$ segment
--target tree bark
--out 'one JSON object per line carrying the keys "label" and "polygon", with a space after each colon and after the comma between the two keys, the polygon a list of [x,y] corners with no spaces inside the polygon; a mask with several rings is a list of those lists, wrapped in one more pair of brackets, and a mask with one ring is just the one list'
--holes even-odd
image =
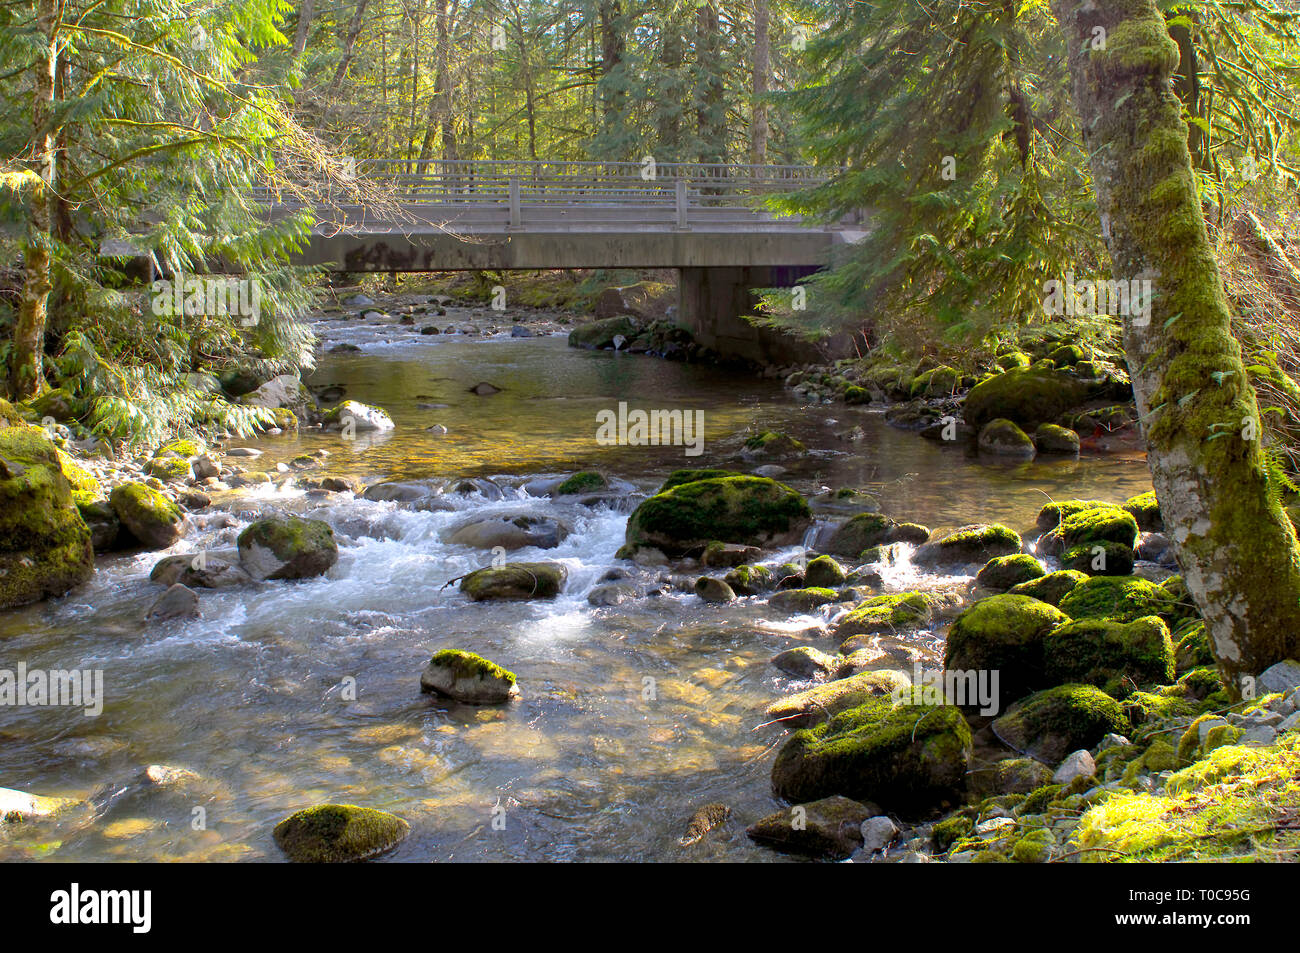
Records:
{"label": "tree bark", "polygon": [[697,17],[696,58],[697,133],[700,141],[698,160],[702,163],[722,163],[725,157],[723,101],[723,80],[721,76],[719,18],[714,0],[705,0],[698,7]]}
{"label": "tree bark", "polygon": [[754,0],[754,32],[753,99],[751,110],[751,144],[752,162],[760,166],[766,161],[767,145],[769,130],[767,104],[764,97],[768,93],[770,78],[769,0]]}
{"label": "tree bark", "polygon": [[435,134],[441,135],[442,157],[445,161],[458,159],[453,109],[453,86],[449,63],[450,37],[450,17],[448,0],[435,0],[435,86],[434,95],[429,104],[425,135],[419,157],[419,173],[423,174],[432,156]]}
{"label": "tree bark", "polygon": [[341,82],[354,56],[355,44],[364,25],[364,12],[369,0],[359,0],[349,25],[344,44],[343,54],[337,66],[335,74],[330,84],[330,90],[336,89]]}
{"label": "tree bark", "polygon": [[293,53],[295,58],[301,57],[305,51],[309,29],[312,21],[314,8],[314,0],[304,0],[300,3],[293,47]]}
{"label": "tree bark", "polygon": [[57,131],[51,123],[58,66],[57,43],[59,4],[56,0],[40,0],[36,6],[38,27],[43,39],[41,54],[34,71],[32,116],[34,175],[15,176],[15,183],[31,195],[25,204],[26,236],[23,246],[24,275],[19,306],[14,329],[9,372],[9,389],[14,398],[21,400],[37,395],[43,386],[43,357],[48,300],[51,289],[52,187],[55,178]]}
{"label": "tree bark", "polygon": [[1114,280],[1150,279],[1154,296],[1147,321],[1140,314],[1123,317],[1124,344],[1148,453],[1148,461],[1166,528],[1176,546],[1185,580],[1206,621],[1218,660],[1233,686],[1281,659],[1300,657],[1300,552],[1294,531],[1270,487],[1261,445],[1258,406],[1230,326],[1230,311],[1200,208],[1188,144],[1188,130],[1170,83],[1180,54],[1152,0],[1051,0],[1066,41],[1074,102],[1079,112],[1099,210],[1109,225],[1107,241]]}

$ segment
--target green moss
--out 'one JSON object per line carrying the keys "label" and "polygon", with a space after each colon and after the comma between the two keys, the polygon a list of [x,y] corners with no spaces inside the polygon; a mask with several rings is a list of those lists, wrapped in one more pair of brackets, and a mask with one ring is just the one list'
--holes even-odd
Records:
{"label": "green moss", "polygon": [[997,523],[964,527],[938,540],[922,545],[914,553],[912,561],[919,565],[956,564],[975,562],[984,562],[997,556],[1010,555],[1021,551],[1023,545],[1020,536],[1006,526]]}
{"label": "green moss", "polygon": [[1048,354],[1048,358],[1059,368],[1072,366],[1084,361],[1090,360],[1092,354],[1084,348],[1074,344],[1068,344],[1056,348]]}
{"label": "green moss", "polygon": [[993,731],[1004,743],[1015,750],[1048,763],[1057,763],[1071,752],[1084,748],[1091,748],[1108,733],[1125,734],[1131,728],[1118,702],[1092,685],[1070,684],[1055,687],[1030,695],[993,723]]}
{"label": "green moss", "polygon": [[823,555],[815,558],[808,563],[805,572],[805,585],[811,587],[830,588],[840,586],[846,581],[847,575],[843,567],[831,556]]}
{"label": "green moss", "polygon": [[964,403],[963,414],[967,423],[977,430],[993,419],[1006,418],[1023,427],[1034,427],[1041,423],[1053,421],[1067,410],[1082,402],[1087,394],[1087,387],[1071,375],[1048,368],[1033,367],[1011,369],[977,385],[968,394]]}
{"label": "green moss", "polygon": [[463,577],[459,585],[460,590],[475,601],[511,599],[554,598],[562,589],[567,574],[562,564],[541,562],[521,562],[476,570]]}
{"label": "green moss", "polygon": [[279,823],[273,833],[276,843],[294,862],[313,863],[339,863],[366,860],[391,850],[408,835],[410,827],[404,820],[386,812],[351,805],[325,804],[299,811]]}
{"label": "green moss", "polygon": [[1036,522],[1039,533],[1048,532],[1055,529],[1067,518],[1083,511],[1109,505],[1102,501],[1088,500],[1070,500],[1045,504],[1039,511]]}
{"label": "green moss", "polygon": [[1170,683],[1174,678],[1174,656],[1168,628],[1159,617],[1147,616],[1126,624],[1100,619],[1087,619],[1062,625],[1049,633],[1044,642],[1047,679],[1057,683],[1075,682],[1095,685],[1113,697],[1122,699],[1145,685]]}
{"label": "green moss", "polygon": [[844,394],[844,400],[847,405],[860,405],[870,403],[872,399],[871,393],[866,388],[856,385],[852,385],[845,389]]}
{"label": "green moss", "polygon": [[1053,606],[1058,606],[1062,598],[1074,588],[1088,578],[1085,573],[1073,570],[1059,570],[1014,586],[1009,590],[1010,594],[1032,597]]}
{"label": "green moss", "polygon": [[945,365],[941,365],[919,374],[912,381],[909,391],[911,397],[937,397],[950,395],[958,388],[961,378],[960,373],[953,368]]}
{"label": "green moss", "polygon": [[1151,581],[1135,576],[1113,577],[1097,575],[1080,584],[1063,597],[1060,604],[1061,610],[1074,619],[1103,618],[1126,622],[1148,615],[1159,615],[1170,607],[1170,601],[1166,593]]}
{"label": "green moss", "polygon": [[1131,575],[1135,564],[1135,554],[1133,548],[1120,543],[1105,541],[1082,544],[1071,547],[1061,554],[1060,561],[1065,569],[1094,575],[1125,576]]}
{"label": "green moss", "polygon": [[653,546],[673,555],[701,547],[714,540],[749,545],[764,545],[776,542],[793,542],[811,522],[811,513],[804,498],[787,486],[770,479],[748,476],[732,476],[693,481],[657,494],[641,504],[627,521],[626,542],[630,547]]}
{"label": "green moss", "polygon": [[287,579],[308,578],[324,574],[338,559],[338,549],[331,525],[321,520],[292,517],[278,517],[259,520],[252,523],[238,536],[237,543],[241,558],[246,567],[252,565],[252,555],[258,550],[269,550],[281,564],[262,579]]}
{"label": "green moss", "polygon": [[842,556],[854,556],[871,547],[892,542],[892,535],[898,524],[892,519],[879,512],[858,513],[835,529],[826,545],[827,551]]}
{"label": "green moss", "polygon": [[751,596],[770,588],[775,584],[772,571],[766,566],[746,564],[734,568],[725,575],[724,580],[738,595]]}
{"label": "green moss", "polygon": [[978,448],[981,452],[1005,456],[1031,458],[1035,455],[1036,449],[1033,440],[1013,421],[1003,418],[995,418],[985,424],[979,431],[977,441]]}
{"label": "green moss", "polygon": [[932,621],[934,604],[931,595],[921,592],[910,591],[903,593],[880,595],[862,601],[841,620],[836,629],[836,637],[843,640],[841,651],[852,651],[847,640],[854,636],[888,632],[925,625]]}
{"label": "green moss", "polygon": [[965,610],[954,622],[949,632],[945,649],[944,668],[951,671],[999,672],[1000,703],[1006,703],[1044,685],[1045,672],[1044,639],[1051,630],[1070,620],[1061,611],[1045,603],[1023,595],[1003,594],[981,600]]}
{"label": "green moss", "polygon": [[1132,550],[1138,536],[1138,526],[1132,515],[1117,507],[1106,505],[1084,509],[1064,517],[1058,527],[1048,532],[1039,543],[1046,552],[1058,552],[1080,546],[1089,546],[1101,543],[1115,543]]}
{"label": "green moss", "polygon": [[430,664],[435,666],[449,669],[456,680],[480,678],[486,680],[504,681],[513,686],[517,681],[514,673],[474,653],[455,649],[445,649],[433,654]]}
{"label": "green moss", "polygon": [[798,731],[788,739],[772,767],[773,793],[795,804],[837,794],[902,811],[923,810],[954,794],[963,782],[972,741],[969,728],[957,708],[916,703],[896,705],[886,698],[844,711],[815,728]]}
{"label": "green moss", "polygon": [[1021,351],[1015,350],[999,355],[995,360],[995,364],[1003,370],[1009,370],[1029,367],[1031,363],[1030,357]]}
{"label": "green moss", "polygon": [[745,442],[746,449],[767,454],[787,454],[802,453],[806,451],[806,447],[799,441],[782,432],[770,431],[763,431],[748,438]]}
{"label": "green moss", "polygon": [[656,492],[662,493],[684,484],[702,480],[746,475],[736,471],[721,469],[679,469],[672,472],[664,483]]}
{"label": "green moss", "polygon": [[149,461],[145,468],[145,473],[167,482],[183,481],[193,476],[192,467],[188,459],[183,457],[169,456],[167,457],[159,457]]}
{"label": "green moss", "polygon": [[1039,561],[1029,554],[1018,553],[994,558],[984,565],[976,576],[976,584],[987,589],[998,590],[1007,590],[1023,582],[1027,582],[1044,576],[1045,572]]}
{"label": "green moss", "polygon": [[1054,842],[1052,835],[1047,829],[1037,829],[1026,834],[1015,842],[1011,855],[1013,861],[1020,863],[1044,863],[1050,858]]}
{"label": "green moss", "polygon": [[1018,813],[1022,816],[1044,813],[1047,809],[1051,802],[1057,798],[1063,789],[1062,785],[1053,783],[1038,788],[1029,794],[1019,807]]}
{"label": "green moss", "polygon": [[953,843],[972,834],[974,827],[974,821],[969,817],[962,815],[956,815],[934,825],[931,832],[931,840],[934,847],[941,852],[947,852]]}
{"label": "green moss", "polygon": [[838,596],[835,590],[822,587],[808,587],[797,589],[789,589],[778,592],[769,597],[768,605],[788,611],[808,612],[819,606],[829,604],[838,601]]}
{"label": "green moss", "polygon": [[163,445],[155,453],[155,458],[178,457],[188,460],[203,454],[206,448],[201,441],[190,439],[177,439]]}
{"label": "green moss", "polygon": [[1163,521],[1154,491],[1149,491],[1130,498],[1122,504],[1122,508],[1133,516],[1140,529],[1147,532],[1163,530]]}
{"label": "green moss", "polygon": [[571,476],[559,485],[556,489],[557,495],[563,495],[583,493],[605,489],[608,485],[607,479],[600,473],[593,471],[582,471]]}

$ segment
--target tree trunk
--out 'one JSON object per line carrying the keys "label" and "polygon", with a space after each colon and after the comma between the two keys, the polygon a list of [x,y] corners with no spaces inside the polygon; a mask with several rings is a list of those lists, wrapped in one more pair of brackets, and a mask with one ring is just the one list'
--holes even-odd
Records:
{"label": "tree trunk", "polygon": [[1123,316],[1124,345],[1148,451],[1148,461],[1166,529],[1176,545],[1185,580],[1206,621],[1219,663],[1234,685],[1281,659],[1300,657],[1300,554],[1295,533],[1270,488],[1261,447],[1258,406],[1230,328],[1230,311],[1201,212],[1188,145],[1188,130],[1169,84],[1180,55],[1153,0],[1051,0],[1064,35],[1075,103],[1080,116],[1099,209],[1106,223],[1114,280],[1149,279],[1154,295],[1148,315]]}
{"label": "tree trunk", "polygon": [[[343,48],[343,52],[330,85],[331,90],[337,88],[341,82],[354,55],[355,45],[364,24],[364,12],[369,0],[359,0],[349,25]],[[387,61],[386,55],[383,61]]]}
{"label": "tree trunk", "polygon": [[442,142],[442,156],[444,160],[453,160],[458,157],[453,112],[453,87],[449,61],[450,33],[448,0],[435,0],[435,86],[434,95],[429,104],[425,135],[419,158],[419,173],[423,174],[429,161],[433,156],[434,136],[440,133]]}
{"label": "tree trunk", "polygon": [[714,0],[705,0],[699,6],[697,15],[696,60],[697,132],[699,139],[699,162],[704,163],[722,163],[725,157],[723,101],[723,79],[721,74],[719,20],[718,12]]}
{"label": "tree trunk", "polygon": [[313,18],[314,0],[303,0],[300,4],[293,48],[293,53],[295,58],[301,57],[305,51],[309,29]]}
{"label": "tree trunk", "polygon": [[769,88],[770,72],[769,0],[754,0],[754,33],[753,98],[751,109],[751,146],[752,162],[760,166],[766,161],[767,145],[769,130],[767,105],[765,98]]}
{"label": "tree trunk", "polygon": [[37,4],[37,23],[43,39],[41,54],[34,71],[32,117],[35,175],[22,176],[21,181],[31,196],[25,204],[26,236],[23,246],[24,276],[19,306],[14,329],[9,372],[9,389],[14,398],[21,400],[37,395],[43,386],[43,355],[48,300],[51,289],[51,196],[55,173],[57,141],[51,119],[58,65],[56,32],[59,4],[54,0],[41,0]]}

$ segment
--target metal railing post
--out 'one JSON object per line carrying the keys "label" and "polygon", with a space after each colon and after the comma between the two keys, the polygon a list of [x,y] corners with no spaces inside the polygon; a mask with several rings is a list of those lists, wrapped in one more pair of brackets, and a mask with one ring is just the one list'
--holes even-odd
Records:
{"label": "metal railing post", "polygon": [[511,176],[509,180],[509,228],[519,228],[521,224],[520,182],[518,176]]}
{"label": "metal railing post", "polygon": [[679,177],[675,181],[676,227],[680,229],[688,229],[688,180]]}

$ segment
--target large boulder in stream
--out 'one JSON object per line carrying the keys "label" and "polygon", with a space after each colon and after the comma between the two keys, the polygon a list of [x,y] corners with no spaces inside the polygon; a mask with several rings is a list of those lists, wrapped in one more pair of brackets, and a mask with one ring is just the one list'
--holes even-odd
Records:
{"label": "large boulder in stream", "polygon": [[963,406],[963,415],[966,422],[978,431],[995,419],[1007,419],[1022,428],[1034,429],[1040,423],[1053,422],[1063,413],[1087,399],[1089,386],[1070,373],[1047,368],[1030,367],[1007,370],[976,385],[968,394]]}
{"label": "large boulder in stream", "polygon": [[19,425],[0,428],[0,609],[61,595],[92,576],[94,559],[91,534],[73,502],[72,489],[61,468],[57,451],[40,428]]}
{"label": "large boulder in stream", "polygon": [[450,530],[445,538],[447,542],[482,549],[493,549],[499,546],[507,551],[531,547],[547,549],[557,547],[570,533],[569,527],[562,522],[554,519],[522,513],[500,514],[474,519]]}
{"label": "large boulder in stream", "polygon": [[476,654],[456,649],[438,651],[431,659],[421,676],[421,691],[435,693],[466,704],[497,704],[506,702],[519,694],[515,674]]}
{"label": "large boulder in stream", "polygon": [[567,578],[567,571],[562,564],[549,562],[517,562],[473,571],[462,578],[459,585],[460,590],[475,601],[498,600],[552,599],[560,592]]}
{"label": "large boulder in stream", "polygon": [[237,542],[240,562],[246,572],[256,580],[308,578],[325,574],[338,560],[338,549],[331,526],[323,521],[293,517],[280,517],[259,520],[249,525],[240,535]]}
{"label": "large boulder in stream", "polygon": [[114,488],[109,497],[110,504],[123,525],[141,544],[150,549],[161,549],[169,547],[183,536],[186,528],[184,515],[180,508],[164,494],[142,483],[127,483]]}
{"label": "large boulder in stream", "polygon": [[327,412],[323,419],[326,428],[345,430],[350,427],[353,432],[380,432],[394,430],[395,424],[383,409],[352,400],[347,400]]}
{"label": "large boulder in stream", "polygon": [[620,556],[632,556],[639,548],[652,547],[670,555],[681,555],[702,549],[711,541],[762,547],[789,545],[799,542],[811,522],[811,512],[805,499],[791,488],[772,479],[752,476],[724,476],[685,482],[663,491],[640,504],[628,520],[625,546],[620,551]]}
{"label": "large boulder in stream", "polygon": [[798,731],[787,740],[772,768],[773,794],[792,803],[802,803],[837,794],[857,800],[875,802],[885,809],[906,814],[921,813],[954,796],[964,783],[971,750],[971,732],[960,711],[954,706],[929,704],[922,700],[921,693],[902,692],[891,698],[873,700],[840,713],[814,728]]}
{"label": "large boulder in stream", "polygon": [[945,646],[944,669],[953,672],[998,673],[999,704],[1005,704],[1045,685],[1045,640],[1052,630],[1070,621],[1069,617],[1054,606],[1025,595],[1002,594],[983,599],[965,610],[951,626]]}
{"label": "large boulder in stream", "polygon": [[294,813],[277,825],[272,832],[276,843],[292,861],[306,863],[343,863],[363,861],[379,856],[395,848],[410,832],[409,824],[404,820],[387,812],[345,804],[323,804]]}
{"label": "large boulder in stream", "polygon": [[1093,747],[1108,734],[1124,734],[1132,729],[1118,702],[1093,685],[1068,684],[1035,693],[1019,702],[1004,715],[992,723],[992,731],[998,739],[1012,749],[1049,765],[1056,765],[1073,751]]}
{"label": "large boulder in stream", "polygon": [[912,562],[920,566],[950,567],[971,563],[986,563],[991,559],[1020,552],[1023,544],[1019,535],[1004,525],[998,524],[976,524],[962,527],[941,539],[921,545],[913,554]]}
{"label": "large boulder in stream", "polygon": [[609,349],[614,347],[615,339],[619,337],[629,341],[637,332],[637,326],[631,318],[626,316],[618,316],[592,321],[575,328],[569,333],[568,346],[589,349]]}

